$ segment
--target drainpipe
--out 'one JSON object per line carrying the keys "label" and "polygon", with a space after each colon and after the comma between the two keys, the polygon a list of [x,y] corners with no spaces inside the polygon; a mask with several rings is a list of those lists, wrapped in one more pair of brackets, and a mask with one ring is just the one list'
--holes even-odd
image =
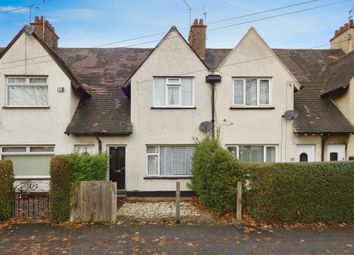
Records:
{"label": "drainpipe", "polygon": [[102,153],[102,142],[98,136],[96,136],[96,138],[98,142],[98,149],[99,153]]}
{"label": "drainpipe", "polygon": [[221,75],[217,74],[211,74],[207,76],[206,77],[206,82],[210,84],[211,84],[212,88],[211,105],[211,114],[212,132],[212,137],[214,140],[215,136],[215,88],[216,83],[222,82],[221,81]]}
{"label": "drainpipe", "polygon": [[328,134],[323,134],[321,137],[321,160],[323,163],[324,159],[324,153],[325,143],[327,139],[328,139],[330,135]]}

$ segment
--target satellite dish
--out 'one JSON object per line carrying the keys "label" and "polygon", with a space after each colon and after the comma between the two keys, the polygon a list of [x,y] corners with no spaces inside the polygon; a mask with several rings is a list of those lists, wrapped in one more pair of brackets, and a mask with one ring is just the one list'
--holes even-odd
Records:
{"label": "satellite dish", "polygon": [[27,34],[32,35],[34,31],[34,26],[33,26],[29,24],[27,24],[24,28],[24,30]]}
{"label": "satellite dish", "polygon": [[202,122],[199,126],[200,131],[204,132],[208,132],[212,130],[213,126],[212,122],[208,121],[203,121],[205,122]]}
{"label": "satellite dish", "polygon": [[290,110],[286,111],[282,117],[283,117],[288,120],[294,120],[298,118],[299,114],[299,112],[295,110]]}

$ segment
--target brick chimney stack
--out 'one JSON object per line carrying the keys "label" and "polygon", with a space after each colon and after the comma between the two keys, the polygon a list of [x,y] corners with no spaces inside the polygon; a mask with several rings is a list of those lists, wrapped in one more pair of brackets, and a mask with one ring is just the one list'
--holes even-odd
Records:
{"label": "brick chimney stack", "polygon": [[205,25],[204,24],[203,19],[197,20],[199,19],[195,19],[190,29],[189,37],[188,39],[189,43],[192,48],[197,54],[201,59],[205,59],[206,55],[206,30],[207,26]]}
{"label": "brick chimney stack", "polygon": [[354,23],[352,19],[350,21],[342,26],[337,30],[335,32],[334,36],[330,41],[331,45],[331,49],[342,49],[346,54],[354,50]]}
{"label": "brick chimney stack", "polygon": [[34,26],[34,31],[49,47],[53,48],[57,48],[58,46],[58,42],[59,38],[55,32],[55,30],[53,26],[42,16],[40,17],[36,16],[33,23],[30,24]]}

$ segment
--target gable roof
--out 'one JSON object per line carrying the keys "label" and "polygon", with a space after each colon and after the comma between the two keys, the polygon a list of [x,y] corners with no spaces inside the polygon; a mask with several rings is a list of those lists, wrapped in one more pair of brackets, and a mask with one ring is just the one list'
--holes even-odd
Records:
{"label": "gable roof", "polygon": [[[74,89],[79,92],[82,97],[86,98],[90,97],[90,94],[84,89],[76,78],[71,71],[65,64],[59,56],[34,32],[30,35],[32,36],[38,41],[45,50],[52,58],[54,61],[62,70],[68,77],[71,81],[71,84]],[[23,33],[27,33],[25,31],[25,27],[23,27],[7,46],[0,51],[0,59],[3,57],[12,46],[20,37]]]}
{"label": "gable roof", "polygon": [[150,53],[152,49],[124,48],[58,48],[56,52],[90,93],[93,97],[81,101],[78,106],[71,121],[66,130],[66,133],[80,135],[126,135],[132,133],[132,126],[130,118],[130,101],[120,88],[125,81],[138,67],[142,62]]}
{"label": "gable roof", "polygon": [[130,86],[129,83],[131,79],[134,75],[140,68],[151,55],[159,48],[172,32],[176,32],[179,38],[181,38],[188,47],[193,53],[200,61],[206,68],[208,71],[209,69],[209,68],[206,64],[198,55],[191,46],[182,35],[178,30],[176,26],[172,26],[170,29],[157,45],[153,49],[149,54],[129,77],[125,82],[123,85],[123,88],[129,87]]}
{"label": "gable roof", "polygon": [[345,55],[339,59],[329,65],[327,69],[327,77],[324,86],[324,91],[322,92],[322,96],[328,96],[335,93],[346,89],[349,85],[351,80],[354,76],[354,51]]}
{"label": "gable roof", "polygon": [[291,71],[302,85],[302,89],[295,93],[294,98],[294,108],[299,112],[299,116],[294,122],[295,133],[349,133],[354,132],[354,128],[329,98],[320,97],[326,77],[327,66],[337,59],[343,56],[344,52],[340,50],[300,50],[274,49],[274,51]]}
{"label": "gable roof", "polygon": [[[53,50],[34,34],[34,35],[56,62],[68,75],[79,89],[92,96],[80,102],[65,133],[80,135],[126,135],[131,134],[133,129],[130,117],[130,100],[121,89],[155,49],[143,48],[58,48]],[[328,97],[320,97],[328,87],[343,86],[352,74],[353,59],[354,53],[346,55],[340,50],[308,50],[275,49],[271,50],[281,61],[302,86],[301,90],[295,93],[294,100],[295,108],[301,115],[294,122],[295,133],[347,133],[354,132],[353,127]],[[202,63],[210,70],[215,70],[225,59],[233,49],[206,49],[206,59]],[[0,48],[0,59],[20,35],[23,28],[20,32],[6,48]],[[170,31],[176,28],[172,27]]]}

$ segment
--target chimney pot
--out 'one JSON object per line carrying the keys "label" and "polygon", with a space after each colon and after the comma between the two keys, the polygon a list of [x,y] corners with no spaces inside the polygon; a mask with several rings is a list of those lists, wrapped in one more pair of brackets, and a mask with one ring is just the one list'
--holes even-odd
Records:
{"label": "chimney pot", "polygon": [[44,16],[39,17],[35,16],[34,22],[30,24],[34,26],[34,31],[38,37],[39,36],[49,47],[53,48],[57,48],[58,46],[58,41],[59,37],[56,34],[54,28],[50,23],[48,20],[46,20]]}
{"label": "chimney pot", "polygon": [[198,25],[198,19],[194,19],[194,21],[193,25]]}
{"label": "chimney pot", "polygon": [[204,19],[200,19],[199,22],[199,26],[203,26],[204,25],[203,20]]}

